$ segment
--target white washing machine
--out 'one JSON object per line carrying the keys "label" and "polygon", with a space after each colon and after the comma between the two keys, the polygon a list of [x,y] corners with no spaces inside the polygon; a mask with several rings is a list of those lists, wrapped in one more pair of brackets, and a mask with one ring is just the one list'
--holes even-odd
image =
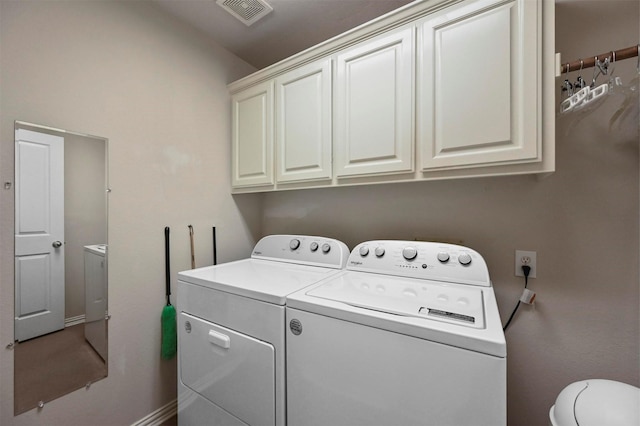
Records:
{"label": "white washing machine", "polygon": [[178,283],[178,422],[181,426],[192,425],[242,425],[261,426],[286,424],[285,361],[285,304],[287,295],[338,273],[344,268],[350,251],[345,244],[334,239],[310,236],[272,235],[261,239],[256,245],[250,258],[224,264],[180,272]]}
{"label": "white washing machine", "polygon": [[84,328],[85,338],[103,360],[107,361],[107,335],[106,331],[107,301],[107,244],[92,245],[84,246],[84,273],[85,295],[85,321]]}
{"label": "white washing machine", "polygon": [[358,245],[351,253],[345,270],[287,298],[287,418],[289,426],[306,425],[395,425],[506,425],[506,345],[497,306],[486,263],[480,254],[468,248],[456,245],[413,241],[369,241]]}

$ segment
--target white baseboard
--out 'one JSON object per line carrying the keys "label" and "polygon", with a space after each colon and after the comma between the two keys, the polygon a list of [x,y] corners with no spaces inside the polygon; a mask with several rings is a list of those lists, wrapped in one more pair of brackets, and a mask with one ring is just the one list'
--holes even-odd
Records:
{"label": "white baseboard", "polygon": [[69,327],[84,323],[85,321],[85,315],[83,314],[84,315],[79,315],[74,317],[66,318],[65,319],[65,327]]}
{"label": "white baseboard", "polygon": [[131,426],[158,426],[173,416],[177,414],[177,400],[173,400],[164,406],[151,413],[145,417],[132,424]]}

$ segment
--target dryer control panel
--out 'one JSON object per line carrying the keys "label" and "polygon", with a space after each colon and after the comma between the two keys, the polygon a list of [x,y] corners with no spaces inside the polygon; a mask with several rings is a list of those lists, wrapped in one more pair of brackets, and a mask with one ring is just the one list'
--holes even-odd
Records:
{"label": "dryer control panel", "polygon": [[381,240],[362,242],[352,250],[347,263],[347,269],[351,270],[438,281],[489,287],[491,284],[487,266],[481,255],[470,248],[453,244],[417,241]]}
{"label": "dryer control panel", "polygon": [[300,235],[270,235],[261,239],[254,248],[251,257],[255,259],[260,259],[289,262],[313,266],[319,266],[337,269],[343,269],[349,255],[349,248],[342,242],[335,239],[324,237]]}

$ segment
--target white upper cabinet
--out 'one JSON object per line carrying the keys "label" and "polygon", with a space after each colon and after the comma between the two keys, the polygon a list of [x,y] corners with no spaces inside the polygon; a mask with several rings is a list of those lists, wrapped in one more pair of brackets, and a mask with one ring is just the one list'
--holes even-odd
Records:
{"label": "white upper cabinet", "polygon": [[273,172],[273,81],[268,81],[237,93],[232,96],[232,183],[233,187],[274,185]]}
{"label": "white upper cabinet", "polygon": [[335,144],[336,156],[336,175],[340,177],[409,172],[413,171],[413,95],[414,34],[412,26],[359,44],[338,54],[336,60]]}
{"label": "white upper cabinet", "polygon": [[417,121],[422,170],[457,168],[540,161],[541,132],[538,126],[540,114],[540,48],[541,32],[539,26],[541,1],[515,0],[508,2],[492,0],[469,0],[448,8],[424,19],[419,25],[418,62],[418,112]]}
{"label": "white upper cabinet", "polygon": [[296,182],[312,180],[327,180],[332,178],[332,162],[331,88],[331,59],[326,59],[300,67],[275,78],[276,102],[276,146],[277,182]]}
{"label": "white upper cabinet", "polygon": [[524,174],[547,174],[555,170],[555,2],[551,0],[423,0],[414,2],[228,85],[233,101],[232,152],[232,186],[235,193],[473,177]]}

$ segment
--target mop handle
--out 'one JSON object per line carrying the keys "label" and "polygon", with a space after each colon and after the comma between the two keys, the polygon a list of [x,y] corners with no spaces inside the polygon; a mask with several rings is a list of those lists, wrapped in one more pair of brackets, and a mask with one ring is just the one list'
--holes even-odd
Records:
{"label": "mop handle", "polygon": [[170,287],[170,260],[169,237],[170,229],[169,226],[165,227],[165,266],[166,284],[166,288],[167,304],[171,306],[170,299],[171,290]]}

